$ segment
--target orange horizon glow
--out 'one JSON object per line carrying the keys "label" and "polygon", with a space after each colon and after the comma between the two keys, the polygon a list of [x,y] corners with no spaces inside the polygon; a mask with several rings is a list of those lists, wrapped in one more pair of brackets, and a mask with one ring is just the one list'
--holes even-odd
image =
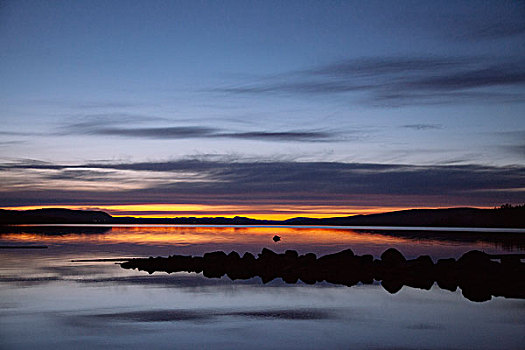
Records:
{"label": "orange horizon glow", "polygon": [[[257,205],[253,206],[241,205],[212,205],[190,204],[128,204],[126,205],[93,205],[87,206],[83,205],[66,205],[60,206],[54,205],[34,206],[0,207],[0,209],[13,210],[33,210],[38,209],[61,208],[75,210],[97,210],[106,212],[114,217],[126,217],[131,216],[139,218],[163,218],[194,217],[198,218],[211,217],[222,217],[231,218],[239,216],[263,220],[283,220],[298,217],[321,218],[373,214],[412,209],[428,209],[449,208],[444,206],[426,207],[357,207],[299,205]],[[478,207],[484,209],[488,209],[493,207]]]}
{"label": "orange horizon glow", "polygon": [[268,227],[245,227],[241,228],[229,227],[159,227],[149,226],[147,227],[113,227],[105,233],[87,235],[74,233],[57,236],[34,233],[8,233],[3,235],[4,240],[21,243],[38,241],[47,244],[99,243],[108,244],[131,243],[146,245],[157,245],[184,246],[190,244],[207,244],[211,243],[234,244],[241,242],[245,244],[266,244],[275,233],[287,238],[287,243],[308,244],[318,244],[322,245],[331,244],[396,244],[410,241],[406,238],[389,236],[372,233],[362,234],[350,229],[321,228],[315,229],[308,228]]}

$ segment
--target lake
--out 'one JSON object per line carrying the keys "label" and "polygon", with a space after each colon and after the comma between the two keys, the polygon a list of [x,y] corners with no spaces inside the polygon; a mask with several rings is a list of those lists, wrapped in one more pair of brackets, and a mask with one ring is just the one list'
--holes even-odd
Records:
{"label": "lake", "polygon": [[[395,230],[391,228],[261,227],[127,226],[113,227],[78,225],[74,226],[13,226],[0,228],[0,247],[47,245],[48,249],[0,249],[0,349],[47,349],[140,348],[169,349],[211,348],[215,349],[254,348],[272,349],[279,348],[311,349],[326,348],[407,349],[523,349],[525,345],[525,300],[495,297],[485,302],[473,302],[463,297],[460,289],[453,292],[434,286],[428,291],[404,286],[398,293],[390,294],[378,283],[348,287],[325,282],[309,285],[303,283],[287,284],[278,278],[264,285],[259,278],[232,281],[228,278],[210,279],[195,273],[153,273],[124,269],[113,261],[88,261],[84,260],[158,256],[177,254],[199,255],[216,250],[258,253],[265,247],[280,253],[290,249],[322,255],[350,248],[357,254],[371,254],[378,258],[387,248],[394,247],[410,259],[428,253],[433,259],[457,257],[474,248],[489,253],[525,253],[525,232],[521,230],[503,230],[497,233],[489,233],[478,230],[407,228]],[[281,242],[272,242],[273,235],[281,236]]]}

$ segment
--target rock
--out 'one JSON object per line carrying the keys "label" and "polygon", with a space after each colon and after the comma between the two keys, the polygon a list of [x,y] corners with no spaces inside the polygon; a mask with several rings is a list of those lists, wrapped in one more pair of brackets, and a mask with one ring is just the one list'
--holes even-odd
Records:
{"label": "rock", "polygon": [[484,302],[488,301],[492,299],[492,295],[488,289],[481,288],[476,285],[464,284],[460,286],[463,296],[471,301],[476,302]]}
{"label": "rock", "polygon": [[320,258],[319,259],[320,262],[338,262],[347,261],[350,259],[354,258],[355,255],[351,249],[347,249],[333,254],[329,254],[324,256]]}
{"label": "rock", "polygon": [[478,250],[473,250],[464,254],[458,259],[457,263],[461,265],[463,267],[480,267],[489,263],[490,263],[490,256],[487,254]]}
{"label": "rock", "polygon": [[407,266],[412,269],[416,269],[419,273],[427,273],[431,272],[434,266],[434,264],[430,256],[426,255],[422,255],[424,256],[420,256],[416,259],[407,261]]}
{"label": "rock", "polygon": [[248,252],[245,252],[242,258],[243,261],[246,262],[252,263],[256,261],[256,259],[254,255]]}
{"label": "rock", "polygon": [[259,258],[274,258],[278,256],[278,254],[271,250],[266,248],[263,248],[261,252],[261,253],[258,254]]}
{"label": "rock", "polygon": [[240,260],[240,255],[235,251],[233,251],[228,254],[228,258],[231,262],[232,260],[235,261]]}
{"label": "rock", "polygon": [[221,251],[216,251],[212,252],[206,253],[202,257],[206,260],[223,259],[227,257],[227,255],[225,252]]}
{"label": "rock", "polygon": [[[155,257],[140,259],[131,259],[120,264],[124,268],[137,269],[148,272],[163,271],[170,273],[182,271],[195,272],[202,272],[205,277],[220,278],[226,274],[230,279],[246,279],[259,276],[264,284],[276,278],[281,278],[287,283],[295,283],[300,280],[308,284],[324,281],[331,283],[352,286],[359,282],[368,283],[378,280],[387,292],[396,293],[405,285],[413,288],[430,289],[436,281],[440,288],[455,291],[459,287],[466,298],[472,301],[481,302],[490,300],[492,296],[498,296],[525,299],[525,265],[521,261],[521,254],[497,255],[489,255],[480,251],[473,251],[466,253],[459,259],[439,259],[435,265],[429,256],[424,256],[408,261],[398,250],[391,248],[383,253],[380,260],[374,260],[372,255],[357,256],[349,249],[317,258],[315,254],[310,253],[299,256],[296,250],[287,250],[284,254],[279,254],[265,247],[257,257],[247,252],[241,257],[235,250],[228,254],[222,251],[207,253],[202,257],[196,257],[180,255],[173,255],[167,258]],[[502,260],[500,263],[493,260]]]}
{"label": "rock", "polygon": [[392,266],[394,266],[402,264],[406,262],[406,259],[397,249],[393,248],[388,248],[381,256],[381,261],[386,264]]}
{"label": "rock", "polygon": [[398,292],[402,289],[403,285],[404,284],[400,281],[395,279],[386,279],[381,281],[381,285],[385,290],[391,294],[394,294]]}
{"label": "rock", "polygon": [[501,259],[501,264],[506,268],[513,268],[517,267],[521,265],[521,261],[519,257],[513,256],[503,256]]}
{"label": "rock", "polygon": [[298,257],[298,252],[294,250],[286,250],[285,252],[285,256],[288,258],[293,259],[297,259]]}
{"label": "rock", "polygon": [[203,271],[203,276],[210,278],[219,278],[223,276],[226,272],[227,268],[227,256],[225,252],[221,251],[214,251],[216,252],[205,253],[203,256],[203,265],[202,263]]}
{"label": "rock", "polygon": [[315,265],[317,261],[317,256],[313,253],[308,253],[304,255],[300,255],[297,260],[298,267],[299,265],[301,269],[307,269],[311,266]]}
{"label": "rock", "polygon": [[451,269],[454,265],[456,262],[457,261],[453,258],[446,258],[442,259],[438,259],[436,266],[437,267],[441,269]]}

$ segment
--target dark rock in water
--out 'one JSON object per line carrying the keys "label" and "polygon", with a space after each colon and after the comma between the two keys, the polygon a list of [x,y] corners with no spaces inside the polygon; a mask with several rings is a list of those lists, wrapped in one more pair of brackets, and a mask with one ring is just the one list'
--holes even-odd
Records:
{"label": "dark rock in water", "polygon": [[456,281],[444,279],[438,279],[437,282],[437,284],[439,288],[453,292],[455,292],[456,291],[458,287],[457,283],[454,282]]}
{"label": "dark rock in water", "polygon": [[421,289],[429,290],[433,285],[435,280],[434,269],[434,264],[430,256],[424,255],[412,260],[406,261],[405,284],[408,286]]}
{"label": "dark rock in water", "polygon": [[439,259],[436,264],[436,267],[439,268],[445,269],[450,268],[456,263],[456,260],[453,258],[447,258],[443,259]]}
{"label": "dark rock in water", "polygon": [[402,289],[403,285],[403,283],[397,280],[393,279],[386,279],[382,281],[381,280],[381,284],[384,289],[391,294],[394,294],[398,292]]}
{"label": "dark rock in water", "polygon": [[298,257],[298,252],[294,250],[286,250],[285,252],[285,256],[289,257],[290,258],[297,259]]}
{"label": "dark rock in water", "polygon": [[492,299],[492,297],[491,293],[487,289],[479,288],[475,285],[461,285],[462,295],[466,298],[472,301],[477,302],[483,302],[488,301]]}
{"label": "dark rock in water", "polygon": [[374,260],[373,256],[370,254],[366,254],[361,256],[356,256],[356,259],[362,264],[372,264]]}
{"label": "dark rock in water", "polygon": [[261,253],[258,254],[259,258],[274,258],[279,255],[278,254],[271,250],[266,248],[263,248],[261,252]]}
{"label": "dark rock in water", "polygon": [[388,248],[381,256],[381,261],[388,265],[394,266],[405,263],[406,261],[405,257],[398,250],[394,248]]}
{"label": "dark rock in water", "polygon": [[514,270],[512,269],[518,268],[521,264],[521,260],[519,257],[513,256],[503,256],[501,259],[501,264],[507,269]]}
{"label": "dark rock in water", "polygon": [[415,270],[419,273],[424,273],[429,274],[433,272],[434,264],[430,256],[426,255],[424,255],[412,260],[407,261],[406,263],[408,268],[412,270]]}
{"label": "dark rock in water", "polygon": [[241,257],[235,250],[227,254],[221,251],[210,252],[198,257],[175,255],[164,258],[131,259],[120,264],[124,268],[137,269],[152,273],[159,270],[169,273],[182,271],[202,273],[205,277],[218,278],[226,275],[233,280],[260,277],[264,284],[276,278],[280,278],[287,283],[296,283],[300,280],[307,284],[312,284],[323,281],[339,285],[352,286],[360,282],[367,284],[379,281],[385,290],[393,294],[398,292],[404,286],[429,290],[436,281],[440,288],[455,291],[459,287],[466,298],[478,302],[490,300],[494,296],[498,296],[525,299],[525,264],[520,261],[525,255],[521,254],[491,255],[478,251],[467,252],[460,259],[439,259],[435,265],[430,256],[423,256],[407,261],[400,252],[392,248],[383,253],[380,260],[374,260],[372,255],[357,256],[349,249],[317,258],[312,252],[301,256],[295,250],[287,250],[284,254],[279,254],[265,247],[257,257],[250,253],[246,253]]}
{"label": "dark rock in water", "polygon": [[244,253],[244,254],[242,258],[243,261],[248,262],[255,262],[256,259],[254,255],[248,252]]}
{"label": "dark rock in water", "polygon": [[319,262],[334,263],[343,263],[348,262],[352,259],[353,259],[355,255],[351,249],[347,249],[340,252],[326,255],[320,258],[319,257]]}
{"label": "dark rock in water", "polygon": [[446,259],[439,259],[435,266],[435,278],[437,283],[440,288],[451,291],[456,291],[458,287],[458,275],[456,265],[456,260],[453,258],[448,258]]}
{"label": "dark rock in water", "polygon": [[226,253],[222,251],[216,251],[214,252],[209,252],[204,254],[203,257],[205,259],[222,259],[227,257]]}
{"label": "dark rock in water", "polygon": [[316,255],[313,253],[307,253],[307,254],[299,256],[299,258],[298,259],[302,261],[304,263],[312,263],[316,261],[317,259]]}
{"label": "dark rock in water", "polygon": [[227,255],[228,259],[231,261],[237,261],[241,259],[240,255],[235,251],[233,251]]}
{"label": "dark rock in water", "polygon": [[490,262],[490,255],[487,254],[483,252],[477,250],[473,250],[464,254],[458,259],[457,263],[463,266],[463,267],[474,266],[481,264],[486,264]]}
{"label": "dark rock in water", "polygon": [[273,238],[273,241],[276,242],[280,241],[281,239],[281,237],[277,235],[276,234]]}
{"label": "dark rock in water", "polygon": [[285,283],[291,284],[295,284],[297,283],[299,278],[297,274],[292,273],[288,272],[288,273],[283,274],[282,278]]}
{"label": "dark rock in water", "polygon": [[225,275],[228,268],[227,263],[228,257],[225,252],[221,251],[217,251],[209,253],[205,253],[203,257],[203,276],[210,278],[219,278]]}

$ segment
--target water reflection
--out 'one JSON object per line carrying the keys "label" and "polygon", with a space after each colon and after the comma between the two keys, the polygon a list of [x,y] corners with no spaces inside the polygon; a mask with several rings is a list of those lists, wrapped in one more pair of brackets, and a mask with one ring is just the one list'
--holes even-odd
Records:
{"label": "water reflection", "polygon": [[[2,228],[0,245],[44,244],[50,248],[39,250],[0,250],[0,349],[119,348],[208,348],[221,349],[244,348],[375,348],[414,348],[437,349],[445,348],[520,349],[524,345],[525,301],[497,297],[486,303],[472,303],[457,292],[445,291],[434,285],[427,292],[405,286],[393,296],[376,284],[367,285],[359,284],[351,288],[325,282],[308,285],[301,283],[290,285],[278,278],[264,285],[258,277],[246,280],[208,279],[197,273],[153,273],[123,269],[114,262],[72,262],[79,259],[124,258],[179,254],[198,255],[215,250],[258,253],[265,247],[280,252],[290,249],[322,255],[350,248],[357,254],[371,254],[377,257],[389,247],[396,247],[409,259],[428,253],[434,259],[460,256],[468,250],[477,249],[490,253],[521,252],[524,240],[494,242],[486,236],[466,240],[442,239],[432,233],[421,232],[423,239],[390,232],[368,232],[340,229],[300,228],[126,227],[43,227]],[[275,233],[283,239],[277,243],[271,241]]]}
{"label": "water reflection", "polygon": [[[228,251],[235,250],[242,252],[248,251],[254,253],[259,251],[264,247],[270,247],[278,251],[293,249],[303,252],[325,253],[334,252],[344,247],[350,247],[357,253],[378,256],[387,248],[394,247],[400,250],[408,257],[414,257],[423,254],[429,254],[436,258],[443,257],[457,257],[469,250],[476,249],[493,253],[525,250],[525,238],[523,233],[500,232],[496,233],[476,232],[462,232],[383,230],[360,230],[335,228],[285,227],[204,227],[164,226],[101,227],[89,226],[8,226],[0,227],[0,244],[34,244],[84,246],[88,249],[104,246],[115,246],[117,251],[127,250],[124,246],[133,247],[143,247],[142,252],[146,254],[152,252],[158,256],[166,252],[179,253],[190,252],[194,254],[219,249]],[[271,241],[275,234],[282,238],[279,242]],[[154,247],[161,250],[148,249]],[[130,249],[136,253],[138,249]]]}

